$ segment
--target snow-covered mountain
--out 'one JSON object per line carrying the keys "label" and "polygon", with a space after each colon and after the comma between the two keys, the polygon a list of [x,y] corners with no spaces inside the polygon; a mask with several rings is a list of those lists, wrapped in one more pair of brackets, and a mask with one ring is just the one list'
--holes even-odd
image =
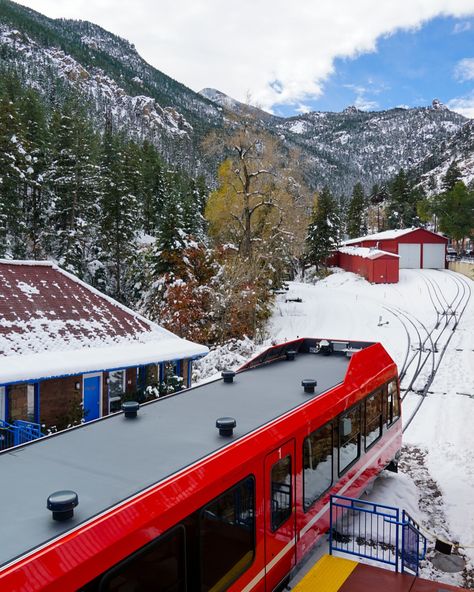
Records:
{"label": "snow-covered mountain", "polygon": [[[401,167],[418,170],[429,176],[431,168],[445,166],[440,147],[451,147],[448,159],[456,155],[458,137],[471,137],[472,124],[460,115],[452,112],[435,100],[430,107],[407,109],[398,108],[379,112],[363,112],[351,106],[341,113],[315,112],[288,118],[281,118],[235,100],[215,89],[204,89],[198,94],[145,62],[129,42],[93,24],[84,21],[54,20],[7,0],[0,0],[0,75],[3,68],[16,71],[23,84],[33,87],[51,100],[52,104],[62,101],[72,94],[81,97],[88,104],[91,116],[98,128],[103,128],[107,119],[134,139],[151,141],[169,162],[183,167],[191,173],[204,173],[209,181],[214,180],[217,162],[203,153],[202,140],[212,130],[223,135],[242,124],[243,119],[252,118],[254,123],[277,137],[285,147],[299,149],[302,173],[313,188],[327,184],[337,194],[348,194],[358,180],[369,190],[372,184],[387,182]],[[465,141],[466,175],[473,158],[472,142]]]}
{"label": "snow-covered mountain", "polygon": [[474,180],[474,120],[468,120],[456,133],[452,135],[445,141],[424,161],[413,171],[414,177],[421,178],[421,183],[427,192],[435,194],[442,190],[442,182],[449,166],[455,161],[462,175],[463,181],[467,184],[472,184]]}

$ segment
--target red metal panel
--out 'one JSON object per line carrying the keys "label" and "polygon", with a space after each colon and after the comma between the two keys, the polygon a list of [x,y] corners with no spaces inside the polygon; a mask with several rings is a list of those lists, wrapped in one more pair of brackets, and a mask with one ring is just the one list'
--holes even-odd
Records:
{"label": "red metal panel", "polygon": [[447,244],[448,240],[447,238],[422,228],[418,228],[410,232],[400,236],[396,239],[398,243],[439,243],[443,243]]}
{"label": "red metal panel", "polygon": [[387,283],[398,283],[399,279],[399,258],[392,258],[387,260]]}

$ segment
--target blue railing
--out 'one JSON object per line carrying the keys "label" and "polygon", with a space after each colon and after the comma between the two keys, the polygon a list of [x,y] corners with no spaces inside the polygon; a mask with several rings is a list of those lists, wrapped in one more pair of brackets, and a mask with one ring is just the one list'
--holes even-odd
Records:
{"label": "blue railing", "polygon": [[336,551],[373,560],[394,567],[396,571],[411,572],[418,576],[419,564],[426,554],[427,539],[421,533],[418,525],[405,511],[401,512],[398,508],[343,496],[332,495],[330,503],[330,530],[329,534],[330,554]]}
{"label": "blue railing", "polygon": [[11,423],[0,420],[0,451],[35,440],[44,436],[41,430],[40,424],[19,420],[15,420]]}

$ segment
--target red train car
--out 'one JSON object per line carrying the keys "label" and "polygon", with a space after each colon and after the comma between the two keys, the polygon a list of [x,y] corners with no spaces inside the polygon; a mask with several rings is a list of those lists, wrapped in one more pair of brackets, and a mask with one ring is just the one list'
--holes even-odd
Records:
{"label": "red train car", "polygon": [[[278,589],[327,528],[330,493],[358,496],[384,467],[396,460],[401,444],[400,402],[396,366],[381,344],[302,339],[268,349],[235,375],[143,405],[138,411],[117,414],[0,454],[2,529],[0,551],[0,590],[4,591],[117,592],[269,591]],[[45,504],[49,495],[61,489],[76,492],[79,503],[75,508],[74,493],[65,494],[50,507],[61,520],[53,519]]]}

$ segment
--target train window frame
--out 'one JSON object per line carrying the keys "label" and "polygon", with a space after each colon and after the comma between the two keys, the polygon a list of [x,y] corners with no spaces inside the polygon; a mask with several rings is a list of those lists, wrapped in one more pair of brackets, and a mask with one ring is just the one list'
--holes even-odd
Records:
{"label": "train window frame", "polygon": [[[353,405],[337,417],[337,437],[338,459],[338,476],[340,477],[359,461],[362,455],[362,401],[360,401]],[[351,462],[342,469],[341,468],[341,431],[340,429],[341,423],[345,416],[351,413],[358,408],[359,413],[359,417],[358,448],[358,454]]]}
{"label": "train window frame", "polygon": [[[231,586],[247,571],[251,568],[255,561],[257,549],[257,534],[256,536],[257,524],[256,508],[257,504],[256,495],[257,490],[256,483],[256,476],[251,472],[250,474],[236,482],[200,507],[197,512],[198,516],[199,550],[199,556],[198,560],[199,568],[199,590],[202,590],[203,584],[203,561],[204,555],[203,551],[201,523],[203,514],[207,508],[224,496],[245,483],[246,481],[251,480],[253,487],[253,517],[252,540],[252,556],[249,562],[244,565],[241,570],[237,572],[230,581],[226,583],[226,587],[221,590],[223,592]],[[211,588],[214,590],[219,581]]]}
{"label": "train window frame", "polygon": [[[278,530],[290,519],[293,514],[294,491],[293,474],[293,460],[291,454],[286,454],[286,455],[274,463],[272,464],[270,472],[270,505],[271,503],[270,512],[270,530],[273,534]],[[290,491],[289,511],[283,520],[277,523],[274,522],[274,512],[272,503],[273,501],[273,481],[272,476],[274,468],[280,463],[288,458],[289,460]]]}
{"label": "train window frame", "polygon": [[[303,485],[302,489],[303,495],[303,507],[304,513],[309,512],[316,502],[322,498],[332,487],[334,483],[334,455],[335,433],[334,422],[331,420],[309,433],[303,440],[302,447],[302,455],[303,479],[302,477]],[[306,484],[304,462],[305,447],[308,439],[314,436],[317,436],[317,433],[329,426],[331,427],[331,481],[328,487],[324,490],[307,505],[306,502]]]}
{"label": "train window frame", "polygon": [[[177,524],[166,531],[157,537],[126,557],[98,576],[97,588],[97,592],[108,592],[106,586],[121,568],[134,561],[141,556],[149,552],[151,548],[165,541],[175,535],[178,531],[182,531],[182,554],[184,569],[183,579],[185,592],[188,590],[187,581],[188,583],[186,544],[186,530],[183,524]],[[87,586],[90,582],[79,590],[88,590]]]}
{"label": "train window frame", "polygon": [[[383,434],[384,416],[385,394],[386,389],[382,386],[373,391],[366,396],[363,401],[364,405],[364,419],[363,417],[364,431],[363,435],[364,437],[364,447],[365,453],[375,444],[382,438]],[[379,435],[371,442],[367,446],[367,403],[370,397],[376,396],[378,393],[380,396],[380,412],[378,416],[379,422]],[[377,417],[373,418],[376,419]]]}
{"label": "train window frame", "polygon": [[[389,429],[393,425],[399,420],[401,416],[400,409],[400,394],[398,381],[395,377],[390,380],[384,385],[384,408],[385,423]],[[394,419],[393,411],[394,407],[393,402],[394,404],[393,394],[395,394],[396,401],[398,408],[398,416]],[[389,393],[389,388],[391,384],[395,384],[395,392]],[[390,405],[390,396],[392,396],[392,405]]]}

